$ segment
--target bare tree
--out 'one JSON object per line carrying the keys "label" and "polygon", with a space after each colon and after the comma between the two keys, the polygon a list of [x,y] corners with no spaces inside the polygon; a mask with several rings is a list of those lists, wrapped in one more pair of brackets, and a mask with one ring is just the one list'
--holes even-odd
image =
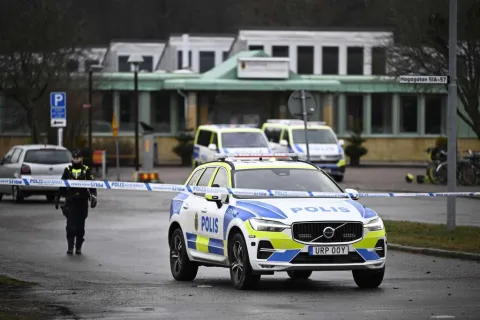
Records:
{"label": "bare tree", "polygon": [[[425,0],[421,1],[405,0],[400,1],[390,0],[391,16],[396,28],[396,43],[389,46],[389,61],[395,75],[405,74],[430,75],[448,75],[449,49],[449,22],[448,11],[449,7],[448,0]],[[480,139],[480,111],[479,107],[480,85],[480,0],[463,0],[459,2],[458,15],[458,38],[457,73],[458,97],[462,105],[457,108],[457,114],[476,134]]]}
{"label": "bare tree", "polygon": [[69,83],[68,79],[70,75],[67,68],[67,60],[76,59],[83,55],[84,39],[82,31],[84,26],[83,13],[77,8],[73,9],[71,0],[5,0],[0,3],[0,29],[2,33],[0,40],[0,91],[17,102],[24,111],[31,134],[32,142],[38,143],[40,139],[41,127],[40,117],[41,102],[48,94],[53,84]]}

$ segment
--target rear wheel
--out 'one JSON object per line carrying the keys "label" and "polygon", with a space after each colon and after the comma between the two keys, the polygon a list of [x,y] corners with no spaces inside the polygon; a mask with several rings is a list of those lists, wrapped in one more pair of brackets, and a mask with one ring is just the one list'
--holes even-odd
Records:
{"label": "rear wheel", "polygon": [[24,201],[24,197],[22,193],[17,186],[13,186],[15,187],[12,187],[12,194],[13,200],[17,203],[23,202]]}
{"label": "rear wheel", "polygon": [[230,264],[230,272],[231,280],[235,288],[241,290],[251,289],[256,288],[258,284],[261,276],[252,274],[252,269],[249,260],[248,250],[244,239],[242,233],[236,233],[233,237],[229,242],[228,249],[228,253]]}
{"label": "rear wheel", "polygon": [[307,279],[312,275],[312,271],[308,271],[301,270],[297,271],[287,271],[287,275],[288,274],[290,278],[295,279]]}
{"label": "rear wheel", "polygon": [[169,242],[170,246],[170,263],[172,276],[178,281],[193,281],[197,275],[198,269],[198,265],[194,262],[190,261],[187,253],[185,244],[183,234],[180,228],[177,228],[172,234]]}
{"label": "rear wheel", "polygon": [[385,271],[385,267],[378,270],[353,270],[352,272],[354,280],[358,287],[365,289],[371,289],[379,287],[383,281]]}

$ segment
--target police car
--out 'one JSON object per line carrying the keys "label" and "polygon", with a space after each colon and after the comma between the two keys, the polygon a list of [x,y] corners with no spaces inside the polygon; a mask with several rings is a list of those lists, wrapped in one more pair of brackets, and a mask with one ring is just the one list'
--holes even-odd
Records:
{"label": "police car", "polygon": [[[307,133],[310,157],[310,161],[327,172],[338,182],[343,181],[345,172],[345,157],[343,148],[344,140],[338,138],[333,130],[323,122],[319,121],[307,121]],[[280,119],[269,119],[262,125],[262,129],[269,140],[273,152],[282,153],[291,152],[298,153],[301,159],[307,159],[305,131],[304,121],[300,120]]]}
{"label": "police car", "polygon": [[193,157],[193,166],[194,168],[201,164],[214,160],[217,153],[267,153],[271,152],[268,141],[263,131],[254,125],[240,124],[218,124],[214,125],[203,125],[199,126],[195,135]]}
{"label": "police car", "polygon": [[[168,237],[169,241],[171,273],[177,281],[193,281],[196,277],[199,266],[220,267],[229,268],[232,283],[236,289],[246,289],[256,287],[262,275],[270,275],[276,272],[285,272],[293,279],[308,279],[313,271],[335,270],[352,270],[354,280],[360,288],[376,288],[382,283],[385,271],[387,238],[383,221],[374,210],[362,206],[358,201],[358,192],[352,189],[343,189],[329,176],[313,164],[300,160],[294,155],[271,154],[267,155],[219,155],[217,160],[203,164],[193,170],[186,183],[186,191],[180,193],[171,201]],[[339,197],[280,197],[272,197],[267,194],[272,190],[288,190],[292,191],[342,193]],[[267,192],[237,192],[231,188],[250,189],[262,189]],[[211,187],[226,192],[204,193],[201,187]]]}

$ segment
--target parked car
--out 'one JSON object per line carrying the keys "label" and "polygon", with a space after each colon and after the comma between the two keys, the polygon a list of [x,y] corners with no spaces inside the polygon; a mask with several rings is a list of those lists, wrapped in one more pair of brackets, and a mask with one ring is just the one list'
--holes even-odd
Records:
{"label": "parked car", "polygon": [[[0,161],[0,178],[21,178],[28,176],[37,179],[60,179],[65,169],[71,162],[72,155],[70,151],[64,147],[53,145],[19,145],[12,147]],[[23,201],[26,198],[33,195],[45,195],[48,201],[53,202],[55,199],[55,193],[59,187],[27,186],[18,186],[0,185],[0,201],[4,195],[12,195],[14,201],[18,203]]]}

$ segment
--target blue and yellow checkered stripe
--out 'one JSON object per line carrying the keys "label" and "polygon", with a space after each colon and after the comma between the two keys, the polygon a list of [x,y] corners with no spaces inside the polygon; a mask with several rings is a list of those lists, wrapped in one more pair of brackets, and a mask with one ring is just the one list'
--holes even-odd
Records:
{"label": "blue and yellow checkered stripe", "polygon": [[191,249],[206,253],[214,254],[218,255],[225,256],[225,245],[224,240],[210,238],[186,232],[187,243],[187,247]]}

